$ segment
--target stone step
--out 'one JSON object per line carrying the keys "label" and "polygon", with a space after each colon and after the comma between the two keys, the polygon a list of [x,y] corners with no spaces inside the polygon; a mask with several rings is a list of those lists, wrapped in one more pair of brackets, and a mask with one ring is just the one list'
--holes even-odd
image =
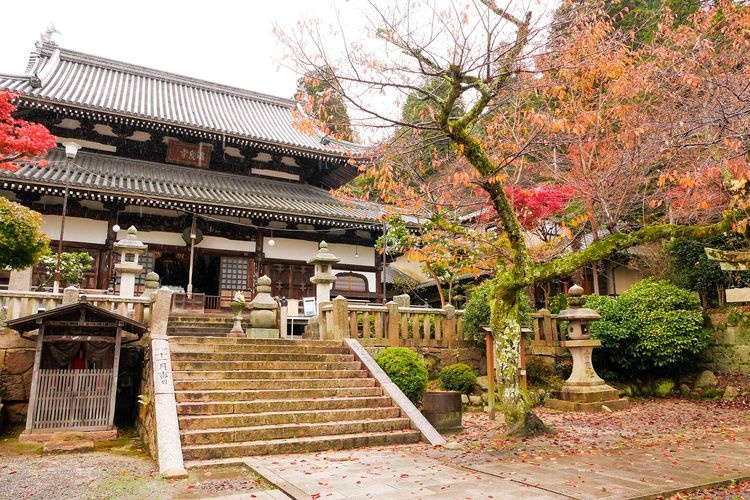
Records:
{"label": "stone step", "polygon": [[179,323],[186,322],[193,323],[216,322],[232,322],[234,315],[228,312],[226,313],[217,313],[189,314],[170,314],[169,319],[169,323]]}
{"label": "stone step", "polygon": [[210,402],[290,399],[294,398],[303,399],[319,398],[368,397],[380,396],[384,393],[380,387],[322,388],[290,389],[285,383],[283,389],[257,390],[228,390],[224,389],[214,390],[176,391],[175,395],[177,402]]}
{"label": "stone step", "polygon": [[263,361],[267,362],[274,361],[295,361],[318,362],[353,362],[355,359],[353,354],[330,354],[308,353],[301,352],[297,353],[292,353],[281,351],[263,353],[233,352],[173,352],[171,358],[174,364],[175,361]]}
{"label": "stone step", "polygon": [[240,442],[296,438],[317,436],[397,431],[409,428],[410,422],[408,418],[399,418],[385,419],[315,423],[276,425],[268,425],[253,427],[242,427],[186,431],[181,433],[181,438],[183,445],[202,445],[216,443]]}
{"label": "stone step", "polygon": [[205,336],[224,336],[231,330],[233,325],[201,325],[197,326],[189,325],[168,325],[167,330],[167,334],[171,336],[192,336],[196,335]]}
{"label": "stone step", "polygon": [[308,339],[302,340],[268,339],[236,338],[223,336],[211,337],[182,337],[176,336],[169,339],[170,344],[181,343],[197,343],[220,344],[256,345],[299,346],[337,347],[343,347],[343,341],[337,340],[314,340]]}
{"label": "stone step", "polygon": [[[259,379],[255,380],[237,379],[218,379],[214,380],[200,379],[174,381],[175,391],[232,390],[270,390],[279,389],[280,385],[277,379]],[[376,381],[371,378],[351,378],[329,379],[301,378],[299,379],[284,379],[283,384],[284,390],[295,391],[310,389],[349,388],[362,387],[376,387]]]}
{"label": "stone step", "polygon": [[375,446],[381,446],[414,443],[420,440],[420,431],[410,430],[405,430],[394,432],[377,432],[339,435],[335,436],[318,436],[299,438],[202,445],[193,445],[183,446],[183,455],[185,460],[202,460],[241,456],[248,456],[272,454],[314,452],[329,450],[336,450]]}
{"label": "stone step", "polygon": [[176,381],[202,379],[220,380],[223,379],[243,379],[248,380],[252,379],[256,380],[260,379],[269,380],[310,378],[313,379],[330,379],[353,378],[367,377],[369,373],[365,370],[330,370],[233,370],[229,371],[225,370],[198,371],[192,370],[183,371],[179,370],[173,370],[173,379]]}
{"label": "stone step", "polygon": [[401,416],[401,410],[397,407],[360,408],[352,408],[314,411],[293,411],[285,412],[275,411],[262,413],[208,415],[186,415],[178,416],[179,422],[179,427],[182,432],[191,430],[227,428],[232,427],[247,427],[269,425],[297,424],[346,421],[370,419],[382,419],[397,418]]}
{"label": "stone step", "polygon": [[262,370],[275,370],[279,371],[294,370],[358,370],[362,368],[361,362],[357,361],[342,361],[326,362],[304,361],[276,361],[272,360],[256,361],[184,361],[177,359],[172,359],[172,369],[178,371],[215,371]]}
{"label": "stone step", "polygon": [[368,396],[366,397],[349,397],[314,399],[296,399],[240,401],[206,402],[187,402],[177,403],[177,415],[208,415],[246,413],[263,413],[277,411],[311,411],[336,409],[384,407],[394,405],[388,396]]}
{"label": "stone step", "polygon": [[308,345],[272,345],[238,344],[216,344],[193,342],[194,343],[183,342],[178,343],[170,343],[170,350],[172,353],[183,352],[221,352],[244,353],[275,353],[279,352],[290,353],[317,354],[349,354],[350,350],[346,347],[342,346],[336,347]]}

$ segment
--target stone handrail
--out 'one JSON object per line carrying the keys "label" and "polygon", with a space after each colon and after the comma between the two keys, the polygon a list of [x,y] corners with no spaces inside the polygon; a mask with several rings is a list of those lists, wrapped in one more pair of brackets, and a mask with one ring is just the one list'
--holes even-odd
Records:
{"label": "stone handrail", "polygon": [[[64,294],[60,293],[24,291],[4,291],[0,292],[0,323],[38,313],[43,310],[50,310],[62,305]],[[114,295],[88,294],[79,294],[91,304],[147,324],[150,324],[150,311],[153,300],[151,297],[122,297]],[[76,302],[79,298],[77,293],[72,301]]]}
{"label": "stone handrail", "polygon": [[350,338],[359,339],[362,344],[370,346],[446,347],[453,347],[472,340],[463,338],[463,311],[458,311],[450,304],[441,309],[415,308],[392,301],[384,305],[372,305],[350,304],[344,297],[338,297],[330,303],[320,304],[319,327],[320,339],[339,339]]}

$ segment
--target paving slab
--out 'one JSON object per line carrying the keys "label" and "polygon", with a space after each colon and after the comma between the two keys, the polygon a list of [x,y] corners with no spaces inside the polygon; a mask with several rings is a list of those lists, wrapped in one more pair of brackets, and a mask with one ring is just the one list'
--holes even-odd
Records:
{"label": "paving slab", "polygon": [[326,452],[304,455],[281,455],[246,458],[245,463],[293,498],[362,498],[398,499],[431,498],[489,498],[560,499],[566,496],[535,487],[531,487],[511,480],[462,468],[452,467],[418,453],[419,447],[404,446],[384,449],[366,449]]}

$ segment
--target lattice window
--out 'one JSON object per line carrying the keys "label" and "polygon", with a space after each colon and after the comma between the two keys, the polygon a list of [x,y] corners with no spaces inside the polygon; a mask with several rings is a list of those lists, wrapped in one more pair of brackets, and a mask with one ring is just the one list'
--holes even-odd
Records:
{"label": "lattice window", "polygon": [[248,290],[248,259],[243,257],[239,258],[231,257],[222,257],[221,262],[221,276],[220,285],[221,289],[238,290]]}
{"label": "lattice window", "polygon": [[[155,252],[147,252],[139,257],[139,263],[143,268],[142,274],[137,275],[135,281],[136,285],[145,285],[145,277],[147,273],[154,271],[155,259]],[[119,258],[119,254],[117,257]]]}
{"label": "lattice window", "polygon": [[362,275],[350,272],[348,273],[341,273],[336,275],[336,281],[333,288],[338,291],[361,292],[368,292],[367,279]]}

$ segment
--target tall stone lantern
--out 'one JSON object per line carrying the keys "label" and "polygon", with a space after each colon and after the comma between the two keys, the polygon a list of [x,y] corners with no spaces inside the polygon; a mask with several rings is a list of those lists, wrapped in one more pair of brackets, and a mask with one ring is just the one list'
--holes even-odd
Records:
{"label": "tall stone lantern", "polygon": [[137,239],[137,229],[132,225],[128,230],[127,237],[113,244],[113,250],[121,255],[120,261],[114,265],[116,273],[120,275],[120,296],[125,297],[135,297],[135,278],[143,271],[143,267],[139,263],[139,257],[147,252],[148,246]]}
{"label": "tall stone lantern", "polygon": [[324,302],[330,302],[330,285],[336,281],[336,277],[332,272],[332,266],[341,260],[337,257],[329,252],[327,242],[321,241],[319,245],[319,249],[315,257],[307,262],[314,265],[314,275],[309,280],[316,285],[316,307],[319,308],[320,304]]}
{"label": "tall stone lantern", "polygon": [[568,321],[567,335],[569,340],[561,342],[562,346],[568,348],[573,359],[573,368],[570,376],[565,382],[561,390],[556,392],[553,398],[546,401],[545,406],[559,410],[596,412],[602,410],[605,405],[610,410],[617,410],[627,407],[628,402],[627,398],[619,398],[619,392],[598,376],[592,364],[592,353],[594,348],[601,346],[601,341],[590,338],[590,323],[602,318],[597,312],[591,309],[582,307],[585,301],[582,287],[575,285],[568,292],[568,308],[561,311],[558,315],[558,321]]}

